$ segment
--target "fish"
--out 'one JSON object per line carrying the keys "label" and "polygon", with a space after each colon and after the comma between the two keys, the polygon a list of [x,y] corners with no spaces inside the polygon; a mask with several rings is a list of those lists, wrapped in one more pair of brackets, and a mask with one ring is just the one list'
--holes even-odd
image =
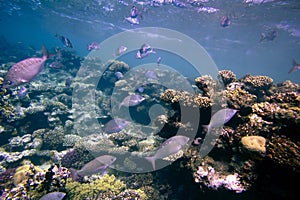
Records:
{"label": "fish", "polygon": [[127,126],[129,122],[123,119],[119,118],[115,118],[111,120],[104,125],[104,132],[109,134],[114,133],[120,132],[122,130]]}
{"label": "fish", "polygon": [[218,111],[212,116],[209,124],[207,125],[202,125],[203,127],[207,129],[207,134],[209,134],[212,128],[215,128],[220,127],[227,123],[236,113],[239,110],[234,109],[230,109],[226,108]]}
{"label": "fish", "polygon": [[156,53],[151,46],[147,44],[143,44],[139,50],[138,50],[136,54],[136,58],[141,59],[147,56],[152,53]]}
{"label": "fish", "polygon": [[18,92],[17,96],[21,99],[22,98],[24,98],[27,94],[27,88],[23,86],[21,86],[19,91]]}
{"label": "fish", "polygon": [[116,73],[115,71],[115,76],[119,79],[123,78],[124,76],[121,72],[117,71]]}
{"label": "fish", "polygon": [[131,24],[135,25],[139,25],[139,19],[138,18],[126,17],[125,20]]}
{"label": "fish", "polygon": [[222,27],[226,27],[230,25],[231,23],[231,22],[228,16],[223,16],[221,20],[221,25]]}
{"label": "fish", "polygon": [[107,155],[102,155],[85,164],[80,170],[75,170],[77,169],[70,168],[72,181],[73,179],[74,181],[78,180],[80,177],[89,176],[95,174],[100,173],[104,174],[107,168],[113,164],[116,160],[116,158],[115,156]]}
{"label": "fish", "polygon": [[138,92],[143,93],[144,92],[144,88],[141,86],[140,86],[137,88]]}
{"label": "fish", "polygon": [[227,90],[232,91],[233,91],[239,88],[239,89],[243,89],[245,86],[245,84],[241,82],[233,82],[229,84],[228,85],[226,88]]}
{"label": "fish", "polygon": [[87,50],[89,51],[96,50],[100,49],[100,44],[95,42],[91,42],[93,43],[87,45]]}
{"label": "fish", "polygon": [[157,75],[155,71],[151,70],[147,70],[149,71],[145,72],[145,76],[150,79],[157,79]]}
{"label": "fish", "polygon": [[46,48],[43,44],[42,48],[43,56],[40,58],[28,58],[17,63],[12,66],[9,70],[5,77],[3,84],[3,88],[10,88],[18,86],[29,82],[33,80],[42,70],[45,62],[48,58],[48,53]]}
{"label": "fish", "polygon": [[141,13],[136,6],[132,6],[132,7],[130,11],[130,17],[133,18],[137,18],[137,17],[142,15],[142,11]]}
{"label": "fish", "polygon": [[168,139],[163,143],[161,145],[154,155],[154,156],[149,157],[145,157],[146,160],[149,161],[152,166],[153,170],[155,170],[156,169],[155,162],[158,159],[162,159],[178,152],[185,147],[189,140],[189,138],[185,136],[180,135],[176,135]]}
{"label": "fish", "polygon": [[115,54],[113,54],[114,57],[119,56],[124,53],[127,49],[127,47],[125,46],[121,46],[116,50]]}
{"label": "fish", "polygon": [[73,48],[73,46],[71,42],[68,38],[61,35],[55,34],[55,37],[59,39],[63,44],[64,46],[69,48]]}
{"label": "fish", "polygon": [[122,102],[120,103],[119,108],[119,110],[122,106],[129,107],[135,106],[139,104],[145,100],[145,98],[140,95],[136,94],[131,94],[133,95],[130,95],[124,98]]}
{"label": "fish", "polygon": [[162,59],[161,57],[158,57],[156,62],[158,66],[159,66]]}
{"label": "fish", "polygon": [[43,196],[42,196],[40,200],[61,200],[65,197],[66,193],[62,192],[52,192],[47,194]]}
{"label": "fish", "polygon": [[66,68],[65,67],[61,62],[55,61],[49,64],[50,69],[51,68],[56,69]]}
{"label": "fish", "polygon": [[261,33],[261,37],[259,42],[261,42],[265,40],[269,41],[273,41],[278,35],[278,31],[277,30],[273,30],[267,33],[268,34],[264,33]]}
{"label": "fish", "polygon": [[65,81],[65,85],[68,89],[70,87],[73,81],[74,80],[70,77],[68,77]]}
{"label": "fish", "polygon": [[289,74],[294,72],[300,69],[300,63],[299,65],[295,59],[293,59],[293,67],[289,70],[288,74],[289,72]]}

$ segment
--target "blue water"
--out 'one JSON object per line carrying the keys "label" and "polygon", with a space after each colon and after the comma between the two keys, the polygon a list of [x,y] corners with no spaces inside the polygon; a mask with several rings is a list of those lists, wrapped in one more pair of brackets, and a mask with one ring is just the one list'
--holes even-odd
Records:
{"label": "blue water", "polygon": [[[77,1],[73,0],[56,2],[49,1],[30,0],[26,1],[0,1],[0,35],[11,43],[21,42],[26,45],[31,45],[38,49],[44,44],[48,47],[62,46],[61,42],[54,37],[56,33],[68,37],[72,42],[76,53],[82,56],[87,55],[86,45],[94,41],[100,42],[117,33],[130,29],[153,26],[167,28],[179,31],[191,37],[204,47],[220,69],[229,69],[236,73],[238,77],[248,74],[267,75],[273,78],[275,82],[281,82],[288,79],[299,84],[299,71],[292,74],[287,73],[292,66],[293,57],[300,62],[300,38],[299,1],[277,1],[258,4],[245,3],[241,0],[225,1],[221,0],[209,1],[204,6],[219,9],[219,11],[212,13],[200,12],[198,7],[191,6],[188,1],[181,0],[187,7],[182,8],[169,4],[158,6],[147,5],[147,1],[133,1],[127,0],[121,1],[95,0]],[[131,5],[135,5],[140,9],[144,8],[143,17],[138,25],[131,25],[123,19],[129,16]],[[278,36],[272,41],[259,42],[261,32],[266,32],[275,28],[278,32]],[[231,21],[229,27],[220,27],[220,21],[223,15],[229,16]]]}

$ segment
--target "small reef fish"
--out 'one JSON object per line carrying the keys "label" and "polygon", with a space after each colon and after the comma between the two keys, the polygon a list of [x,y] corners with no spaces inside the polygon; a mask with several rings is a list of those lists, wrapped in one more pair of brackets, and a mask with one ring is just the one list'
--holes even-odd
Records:
{"label": "small reef fish", "polygon": [[116,158],[116,157],[109,155],[102,155],[104,156],[100,156],[85,164],[80,170],[72,169],[72,168],[70,169],[71,173],[71,176],[74,181],[78,180],[81,177],[92,175],[97,173],[101,173],[104,174],[107,168],[113,164],[115,162]]}
{"label": "small reef fish", "polygon": [[120,132],[122,130],[127,126],[129,122],[123,119],[119,118],[114,118],[116,119],[113,119],[108,122],[104,125],[104,132],[108,134]]}
{"label": "small reef fish", "polygon": [[158,57],[156,62],[158,66],[159,66],[159,65],[161,62],[162,58],[160,57]]}
{"label": "small reef fish", "polygon": [[151,70],[147,70],[149,71],[145,72],[145,76],[150,79],[157,79],[157,75],[155,71]]}
{"label": "small reef fish", "polygon": [[121,46],[116,50],[115,54],[112,55],[116,56],[114,57],[119,56],[124,53],[127,49],[127,47],[125,46]]}
{"label": "small reef fish", "polygon": [[71,42],[68,38],[61,35],[55,34],[55,37],[59,39],[63,44],[64,46],[69,48],[73,48],[73,46]]}
{"label": "small reef fish", "polygon": [[131,10],[130,11],[130,16],[125,18],[125,20],[132,24],[137,25],[139,24],[139,20],[138,18],[140,15],[141,19],[143,18],[142,15],[143,11],[139,11],[137,7],[136,6],[132,6]]}
{"label": "small reef fish", "polygon": [[27,88],[23,86],[21,86],[19,91],[18,92],[17,96],[21,99],[22,98],[24,98],[27,94]]}
{"label": "small reef fish", "polygon": [[140,86],[137,88],[138,92],[143,93],[144,92],[144,88],[141,86]]}
{"label": "small reef fish", "polygon": [[170,138],[163,143],[161,145],[157,151],[156,152],[154,156],[149,157],[145,157],[146,160],[150,162],[154,170],[156,169],[155,162],[158,159],[162,159],[178,152],[185,147],[186,144],[188,143],[189,139],[188,137],[180,135],[177,135]]}
{"label": "small reef fish", "polygon": [[55,61],[49,64],[50,69],[51,68],[56,69],[66,68],[65,67],[61,62]]}
{"label": "small reef fish", "polygon": [[278,35],[278,31],[277,30],[273,30],[267,33],[268,34],[262,33],[261,32],[261,37],[259,42],[261,42],[265,40],[269,41],[273,41]]}
{"label": "small reef fish", "polygon": [[47,194],[43,196],[42,196],[40,200],[61,200],[65,197],[66,193],[60,192],[52,192]]}
{"label": "small reef fish", "polygon": [[236,113],[239,110],[225,108],[218,111],[212,116],[209,124],[207,125],[203,125],[207,130],[207,134],[209,134],[212,128],[215,128],[220,127],[227,123]]}
{"label": "small reef fish", "polygon": [[19,62],[15,64],[11,67],[6,75],[5,80],[4,78],[3,88],[10,88],[23,84],[27,83],[34,79],[42,70],[44,64],[48,57],[47,49],[46,49],[44,45],[42,47],[43,56],[40,58],[28,58]]}
{"label": "small reef fish", "polygon": [[233,91],[239,88],[241,89],[245,87],[245,84],[241,82],[233,82],[229,84],[228,85],[226,88],[227,90],[232,91]]}
{"label": "small reef fish", "polygon": [[122,106],[129,107],[135,106],[139,104],[145,100],[145,98],[140,95],[136,94],[131,94],[133,95],[130,95],[124,98],[122,102],[120,103],[119,108],[119,110]]}
{"label": "small reef fish", "polygon": [[143,44],[139,50],[138,50],[136,54],[136,58],[141,59],[147,56],[152,53],[156,53],[151,46],[147,44]]}
{"label": "small reef fish", "polygon": [[117,71],[116,73],[115,71],[115,76],[119,79],[123,78],[124,76],[121,72]]}
{"label": "small reef fish", "polygon": [[288,73],[292,73],[298,70],[300,70],[300,63],[299,65],[295,59],[293,59],[293,66],[289,71]]}
{"label": "small reef fish", "polygon": [[87,45],[87,50],[89,51],[96,50],[100,49],[100,44],[95,42],[91,42],[93,43]]}
{"label": "small reef fish", "polygon": [[186,6],[186,4],[178,0],[172,0],[172,5],[173,5],[180,8],[185,8]]}
{"label": "small reef fish", "polygon": [[228,16],[223,16],[221,20],[221,25],[222,27],[226,27],[230,25],[231,23],[231,22]]}

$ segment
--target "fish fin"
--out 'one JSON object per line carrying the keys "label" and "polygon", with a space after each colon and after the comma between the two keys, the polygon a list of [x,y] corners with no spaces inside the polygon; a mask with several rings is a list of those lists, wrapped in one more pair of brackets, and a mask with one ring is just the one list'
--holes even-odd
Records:
{"label": "fish fin", "polygon": [[291,69],[290,69],[288,73],[290,74],[291,73],[295,71],[296,70],[296,66],[300,66],[299,65],[295,59],[293,59],[293,65]]}
{"label": "fish fin", "polygon": [[266,37],[267,36],[263,33],[261,33],[261,37],[259,42],[262,42]]}
{"label": "fish fin", "polygon": [[78,174],[78,170],[77,170],[73,168],[69,168],[70,173],[71,172],[70,176],[73,181],[77,181],[79,177]]}
{"label": "fish fin", "polygon": [[47,59],[48,57],[49,59],[49,55],[47,50],[44,44],[43,43],[42,48],[43,58]]}
{"label": "fish fin", "polygon": [[152,157],[145,157],[145,159],[151,163],[153,170],[155,170],[155,163],[156,159],[153,155]]}
{"label": "fish fin", "polygon": [[206,129],[207,133],[208,134],[211,130],[211,126],[209,125],[202,125],[202,127]]}

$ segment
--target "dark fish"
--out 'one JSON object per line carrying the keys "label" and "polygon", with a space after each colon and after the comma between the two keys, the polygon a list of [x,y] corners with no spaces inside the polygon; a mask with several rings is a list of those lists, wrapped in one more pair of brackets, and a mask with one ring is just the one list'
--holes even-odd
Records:
{"label": "dark fish", "polygon": [[40,200],[62,200],[66,194],[67,193],[59,192],[52,192],[47,194],[43,196],[42,196]]}
{"label": "dark fish", "polygon": [[178,0],[172,0],[172,5],[173,5],[180,8],[185,8],[186,7],[185,3],[182,2]]}
{"label": "dark fish", "polygon": [[292,73],[300,69],[300,63],[299,65],[295,59],[293,59],[293,66],[289,71],[288,73]]}
{"label": "dark fish", "polygon": [[134,106],[138,105],[139,104],[143,101],[145,100],[145,98],[137,94],[134,94],[130,95],[124,98],[122,102],[120,103],[119,108],[119,109],[123,106],[127,107]]}
{"label": "dark fish", "polygon": [[51,68],[56,69],[66,68],[65,67],[61,62],[55,61],[49,64],[50,69]]}
{"label": "dark fish", "polygon": [[151,46],[147,44],[143,44],[136,54],[136,58],[141,59],[147,56],[152,53],[156,53],[155,52]]}
{"label": "dark fish", "polygon": [[271,31],[266,34],[265,33],[261,33],[261,37],[259,42],[262,42],[263,40],[272,41],[278,36],[278,32],[277,30],[273,30]]}
{"label": "dark fish", "polygon": [[171,155],[177,153],[182,149],[183,149],[186,144],[188,143],[189,139],[188,137],[180,135],[177,135],[170,138],[163,143],[156,152],[154,156],[150,157],[145,157],[145,159],[149,161],[151,164],[154,170],[155,170],[155,161],[158,159],[162,159]]}
{"label": "dark fish", "polygon": [[203,125],[203,127],[207,128],[207,134],[209,134],[212,128],[215,128],[220,127],[227,123],[236,113],[238,110],[233,109],[229,109],[225,108],[227,109],[222,109],[216,112],[211,118],[209,125]]}
{"label": "dark fish", "polygon": [[99,44],[95,42],[91,42],[93,43],[87,45],[87,50],[89,51],[96,50],[100,49],[100,44]]}
{"label": "dark fish", "polygon": [[61,35],[56,34],[55,37],[59,39],[63,44],[64,46],[69,48],[73,48],[73,46],[71,42],[68,38]]}
{"label": "dark fish", "polygon": [[226,27],[230,25],[231,23],[231,22],[228,16],[223,16],[221,20],[221,25],[222,27]]}
{"label": "dark fish", "polygon": [[68,77],[65,82],[65,86],[69,88],[71,85],[73,81],[72,78]]}
{"label": "dark fish", "polygon": [[100,156],[85,164],[80,170],[72,169],[71,170],[71,175],[72,179],[76,181],[80,177],[82,177],[92,175],[97,173],[101,173],[103,174],[107,168],[108,167],[114,163],[116,159],[116,157],[109,155],[102,155],[104,156]]}
{"label": "dark fish", "polygon": [[3,88],[9,88],[17,86],[22,84],[27,83],[34,79],[34,77],[38,75],[41,71],[43,67],[44,63],[47,59],[48,58],[48,54],[46,49],[44,45],[42,47],[43,56],[40,58],[28,58],[17,63],[12,66],[6,75],[3,85]]}
{"label": "dark fish", "polygon": [[119,118],[116,118],[109,121],[109,122],[104,125],[104,132],[109,134],[112,133],[120,132],[122,130],[127,126],[129,122],[123,119]]}
{"label": "dark fish", "polygon": [[133,18],[137,18],[140,14],[140,13],[137,7],[136,6],[132,6],[131,10],[130,11],[130,17]]}

